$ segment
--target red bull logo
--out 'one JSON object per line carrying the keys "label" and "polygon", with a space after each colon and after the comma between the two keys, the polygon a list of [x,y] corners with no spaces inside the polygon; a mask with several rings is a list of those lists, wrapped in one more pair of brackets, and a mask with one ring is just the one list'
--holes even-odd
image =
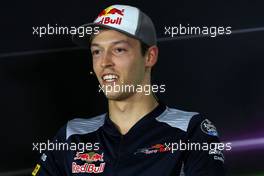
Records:
{"label": "red bull logo", "polygon": [[105,164],[106,163],[102,163],[98,166],[97,166],[94,164],[90,164],[86,163],[82,165],[79,165],[74,162],[72,164],[72,173],[100,173],[104,172]]}
{"label": "red bull logo", "polygon": [[120,10],[111,6],[112,7],[109,7],[103,10],[98,16],[99,17],[105,16],[119,14],[117,15],[124,16],[124,9]]}
{"label": "red bull logo", "polygon": [[93,152],[85,153],[81,153],[77,152],[75,157],[74,160],[81,160],[86,162],[89,163],[100,161],[102,162],[104,161],[103,156],[104,158],[104,153],[100,154]]}
{"label": "red bull logo", "polygon": [[125,9],[120,10],[120,9],[115,8],[111,6],[112,7],[109,7],[103,10],[98,16],[98,18],[103,18],[97,23],[104,24],[116,24],[120,25],[122,21],[122,17],[120,17],[114,18],[109,15],[115,15],[124,16],[124,11]]}

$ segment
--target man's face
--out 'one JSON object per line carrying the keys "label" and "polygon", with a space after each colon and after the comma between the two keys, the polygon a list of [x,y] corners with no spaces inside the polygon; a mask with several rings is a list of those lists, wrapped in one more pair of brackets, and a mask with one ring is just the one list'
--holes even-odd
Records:
{"label": "man's face", "polygon": [[[115,100],[122,100],[131,96],[134,92],[130,92],[126,89],[127,92],[121,90],[121,87],[127,85],[136,87],[136,85],[145,83],[145,59],[141,53],[140,42],[121,33],[114,30],[103,30],[94,37],[91,43],[91,51],[93,59],[93,68],[101,86],[103,89],[108,99]],[[116,91],[114,91],[114,87],[116,87]],[[109,92],[110,87],[112,91]],[[108,91],[106,90],[108,87]],[[118,86],[120,89],[119,91]]]}

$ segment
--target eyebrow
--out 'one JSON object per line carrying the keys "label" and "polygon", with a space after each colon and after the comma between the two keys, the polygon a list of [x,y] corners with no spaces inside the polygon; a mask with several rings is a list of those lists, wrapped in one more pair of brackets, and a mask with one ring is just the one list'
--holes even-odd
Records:
{"label": "eyebrow", "polygon": [[[126,40],[119,40],[117,41],[111,42],[112,45],[114,45],[122,43],[128,44],[130,46],[132,45]],[[98,46],[99,48],[100,44],[96,43],[91,43],[91,47],[94,46]]]}

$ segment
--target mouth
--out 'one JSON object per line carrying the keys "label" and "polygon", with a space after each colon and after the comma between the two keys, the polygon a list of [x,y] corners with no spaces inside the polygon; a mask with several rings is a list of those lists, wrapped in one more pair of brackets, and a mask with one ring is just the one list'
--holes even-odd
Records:
{"label": "mouth", "polygon": [[108,74],[103,74],[101,78],[103,81],[103,83],[110,83],[117,82],[117,81],[119,77],[118,75],[110,73],[106,73]]}

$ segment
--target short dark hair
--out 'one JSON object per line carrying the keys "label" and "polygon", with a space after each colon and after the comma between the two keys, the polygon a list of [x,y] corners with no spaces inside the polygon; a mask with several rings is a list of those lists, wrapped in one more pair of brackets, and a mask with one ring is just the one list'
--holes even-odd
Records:
{"label": "short dark hair", "polygon": [[142,56],[145,56],[147,51],[149,48],[149,46],[143,42],[139,40],[140,44],[141,52]]}

